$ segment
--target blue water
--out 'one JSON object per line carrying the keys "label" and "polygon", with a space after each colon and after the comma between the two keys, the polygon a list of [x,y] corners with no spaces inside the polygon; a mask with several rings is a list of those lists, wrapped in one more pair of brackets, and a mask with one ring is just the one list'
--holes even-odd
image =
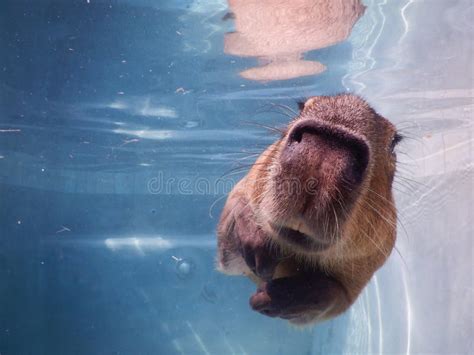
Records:
{"label": "blue water", "polygon": [[[391,1],[365,0],[366,10],[345,41],[306,53],[304,58],[325,64],[325,72],[287,80],[257,82],[240,77],[238,73],[257,64],[256,58],[224,54],[224,35],[234,29],[234,21],[221,19],[229,11],[226,1],[100,0],[2,0],[0,10],[0,354],[327,354],[331,353],[464,354],[473,353],[473,183],[473,66],[473,7],[470,0]],[[348,313],[334,320],[306,330],[294,329],[281,320],[266,318],[249,310],[248,299],[255,286],[244,278],[223,276],[214,270],[216,224],[227,190],[216,181],[237,181],[259,152],[276,138],[256,123],[280,127],[288,121],[286,105],[295,110],[299,98],[348,91],[359,93],[396,124],[407,138],[399,149],[400,165],[395,191],[401,219],[397,249]]]}

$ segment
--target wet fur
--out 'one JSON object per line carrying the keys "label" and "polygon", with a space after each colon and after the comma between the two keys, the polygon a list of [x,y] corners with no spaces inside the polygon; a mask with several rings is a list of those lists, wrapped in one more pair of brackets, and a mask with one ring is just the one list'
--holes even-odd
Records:
{"label": "wet fur", "polygon": [[[248,275],[259,287],[249,301],[253,309],[269,316],[281,317],[295,324],[309,324],[336,316],[347,310],[356,299],[377,269],[384,263],[394,246],[396,233],[396,213],[391,188],[395,170],[396,157],[392,150],[396,132],[395,128],[390,122],[379,115],[363,100],[357,96],[344,94],[309,98],[302,107],[300,114],[290,122],[282,137],[263,152],[248,173],[232,190],[225,205],[218,228],[218,270],[228,274]],[[344,170],[347,159],[347,147],[338,153],[338,145],[331,149],[325,147],[323,159],[312,149],[291,155],[285,168],[285,155],[288,151],[289,136],[302,121],[318,122],[331,131],[340,131],[366,144],[368,148],[368,162],[361,183],[355,188],[346,188],[339,175]],[[299,247],[286,242],[270,227],[270,223],[284,223],[294,229],[303,228],[304,234],[317,236],[330,245],[322,250]],[[286,178],[295,178],[302,183],[316,174],[319,191],[313,196],[291,193],[281,187]],[[313,171],[307,161],[318,162],[322,162]]]}

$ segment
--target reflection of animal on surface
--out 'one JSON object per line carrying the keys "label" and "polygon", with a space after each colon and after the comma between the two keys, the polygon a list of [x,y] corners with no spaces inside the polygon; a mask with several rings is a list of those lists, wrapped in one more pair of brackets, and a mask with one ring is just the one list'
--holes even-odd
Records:
{"label": "reflection of animal on surface", "polygon": [[394,246],[396,231],[396,213],[391,188],[396,166],[394,147],[400,138],[392,124],[378,114],[363,100],[353,95],[340,95],[331,97],[314,97],[306,101],[300,113],[288,126],[282,137],[263,152],[248,173],[232,190],[225,205],[218,228],[218,267],[223,273],[247,275],[259,285],[257,291],[250,299],[251,308],[269,316],[278,316],[296,324],[305,324],[333,317],[343,312],[353,303],[374,273],[385,261]]}
{"label": "reflection of animal on surface", "polygon": [[280,80],[321,73],[325,70],[325,66],[318,62],[302,60],[303,53],[308,51],[327,47],[343,41],[350,35],[351,29],[364,12],[365,8],[359,0],[338,1],[328,0],[229,0],[229,6],[235,20],[235,32],[226,34],[224,51],[229,54],[246,57],[251,56],[258,57],[260,62],[261,66],[243,71],[241,75],[245,78],[253,80]]}

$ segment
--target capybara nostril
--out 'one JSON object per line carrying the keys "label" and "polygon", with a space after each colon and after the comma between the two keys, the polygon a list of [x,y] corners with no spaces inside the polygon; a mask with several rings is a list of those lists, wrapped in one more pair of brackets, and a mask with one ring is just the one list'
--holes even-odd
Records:
{"label": "capybara nostril", "polygon": [[[288,137],[288,147],[293,155],[308,154],[311,152],[320,159],[333,159],[336,155],[340,158],[344,158],[345,163],[345,167],[341,172],[341,179],[345,186],[352,187],[361,183],[369,161],[369,148],[366,142],[361,138],[345,130],[326,123],[313,120],[304,120],[294,126]],[[337,154],[328,154],[328,152],[340,152]]]}
{"label": "capybara nostril", "polygon": [[352,159],[348,159],[347,164],[342,174],[342,181],[345,186],[350,189],[361,184],[363,180],[364,174],[367,168],[368,162],[368,157],[366,153],[360,151],[355,150],[351,151]]}

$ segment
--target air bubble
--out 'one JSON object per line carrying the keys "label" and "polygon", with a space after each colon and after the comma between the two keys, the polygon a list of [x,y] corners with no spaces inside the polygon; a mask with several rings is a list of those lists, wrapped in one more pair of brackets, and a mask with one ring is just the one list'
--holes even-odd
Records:
{"label": "air bubble", "polygon": [[180,259],[176,264],[176,272],[178,277],[182,279],[186,279],[192,276],[195,267],[191,260],[184,259]]}

